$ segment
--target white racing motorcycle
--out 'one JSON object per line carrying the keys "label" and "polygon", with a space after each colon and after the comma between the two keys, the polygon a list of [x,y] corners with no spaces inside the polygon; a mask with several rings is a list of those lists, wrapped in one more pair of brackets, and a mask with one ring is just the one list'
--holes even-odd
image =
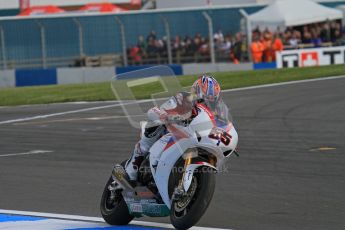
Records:
{"label": "white racing motorcycle", "polygon": [[[215,172],[220,170],[225,160],[234,152],[237,156],[236,148],[238,141],[238,135],[233,124],[228,118],[229,114],[222,120],[215,118],[210,109],[203,104],[197,104],[198,115],[188,122],[167,122],[166,127],[168,132],[151,147],[150,152],[139,168],[137,185],[133,186],[126,179],[127,175],[123,167],[126,161],[114,167],[112,174],[105,186],[100,205],[101,213],[105,221],[112,225],[127,225],[135,217],[147,216],[152,217],[159,217],[170,216],[171,222],[176,229],[187,229],[196,224],[205,212],[212,198],[215,187]],[[144,132],[145,122],[142,122],[142,132]]]}

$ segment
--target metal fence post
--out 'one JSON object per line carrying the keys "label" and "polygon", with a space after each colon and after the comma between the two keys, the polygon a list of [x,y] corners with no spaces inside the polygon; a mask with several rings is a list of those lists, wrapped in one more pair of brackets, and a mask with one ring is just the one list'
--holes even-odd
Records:
{"label": "metal fence post", "polygon": [[2,26],[0,26],[0,32],[1,48],[2,53],[3,65],[3,69],[7,69],[7,64],[6,49],[5,38],[5,34]]}
{"label": "metal fence post", "polygon": [[121,21],[119,17],[115,16],[115,20],[118,24],[120,28],[121,37],[122,45],[123,58],[123,62],[124,66],[128,66],[127,51],[126,39],[125,34],[125,30],[123,22]]}
{"label": "metal fence post", "polygon": [[170,26],[168,21],[167,18],[161,15],[160,16],[164,24],[167,40],[167,46],[168,62],[170,64],[172,64],[172,56],[171,41],[170,30]]}
{"label": "metal fence post", "polygon": [[43,68],[47,68],[46,51],[46,42],[45,33],[45,29],[42,23],[38,21],[35,21],[37,25],[38,25],[40,29],[41,39],[42,58],[42,66]]}
{"label": "metal fence post", "polygon": [[79,20],[75,18],[73,18],[73,20],[75,24],[78,28],[79,44],[79,50],[81,58],[83,55],[84,57],[84,49],[83,34],[83,28]]}
{"label": "metal fence post", "polygon": [[204,16],[208,23],[209,35],[210,55],[211,53],[211,62],[213,63],[217,62],[215,60],[215,50],[213,36],[213,23],[212,19],[207,12],[203,12],[203,16]]}
{"label": "metal fence post", "polygon": [[252,33],[251,24],[249,18],[249,16],[244,9],[240,9],[240,11],[239,11],[241,15],[245,18],[246,22],[246,26],[247,40],[247,49],[249,61],[253,60],[252,59],[251,51],[250,51],[252,40]]}

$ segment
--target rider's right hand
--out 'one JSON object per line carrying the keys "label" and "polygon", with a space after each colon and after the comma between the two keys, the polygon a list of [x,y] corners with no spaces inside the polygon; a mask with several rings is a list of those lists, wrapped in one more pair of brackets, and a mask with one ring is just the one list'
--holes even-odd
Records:
{"label": "rider's right hand", "polygon": [[164,124],[168,119],[168,114],[162,109],[157,108],[159,107],[152,107],[148,112],[148,119],[153,122],[158,123]]}

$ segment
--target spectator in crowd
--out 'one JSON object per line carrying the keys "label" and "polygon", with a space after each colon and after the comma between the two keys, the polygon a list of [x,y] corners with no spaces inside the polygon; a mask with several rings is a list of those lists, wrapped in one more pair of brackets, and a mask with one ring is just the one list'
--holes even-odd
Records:
{"label": "spectator in crowd", "polygon": [[220,43],[224,42],[224,36],[221,30],[218,30],[218,32],[214,34],[214,40]]}
{"label": "spectator in crowd", "polygon": [[200,36],[197,34],[194,38],[190,46],[190,51],[192,54],[196,54],[201,46],[201,36]]}
{"label": "spectator in crowd", "polygon": [[337,29],[336,31],[335,29],[334,40],[332,40],[334,46],[339,46],[343,45],[343,40],[342,35],[340,31],[340,30]]}
{"label": "spectator in crowd", "polygon": [[145,51],[147,48],[147,40],[146,42],[143,36],[139,36],[138,39],[137,46],[141,51]]}
{"label": "spectator in crowd", "polygon": [[329,42],[331,41],[330,32],[329,24],[328,23],[324,23],[320,32],[320,37],[323,43],[324,42]]}
{"label": "spectator in crowd", "polygon": [[166,37],[161,38],[163,39],[158,39],[154,40],[154,46],[156,50],[156,55],[158,54],[162,57],[164,57],[166,53]]}
{"label": "spectator in crowd", "polygon": [[253,41],[250,48],[251,50],[252,58],[254,63],[259,63],[263,61],[262,59],[264,50],[264,46],[260,40],[260,36],[259,34],[255,34]]}
{"label": "spectator in crowd", "polygon": [[152,30],[149,35],[148,35],[146,40],[147,40],[148,43],[150,40],[156,40],[157,36],[156,38],[156,32]]}
{"label": "spectator in crowd", "polygon": [[232,47],[232,38],[230,34],[227,34],[225,37],[221,31],[218,31],[214,36],[214,40],[216,55],[218,60],[229,60],[230,56],[230,52]]}
{"label": "spectator in crowd", "polygon": [[272,57],[271,61],[276,61],[276,52],[279,52],[283,50],[284,48],[284,46],[280,36],[280,33],[279,32],[275,32],[274,35],[272,46],[270,50],[271,54],[271,59]]}
{"label": "spectator in crowd", "polygon": [[313,27],[311,34],[311,39],[310,43],[313,44],[313,47],[321,47],[322,41],[318,33],[317,34],[317,30],[314,28]]}
{"label": "spectator in crowd", "polygon": [[333,20],[330,24],[330,41],[333,42],[336,40],[337,23],[334,21]]}
{"label": "spectator in crowd", "polygon": [[280,27],[278,26],[275,32],[275,36],[280,38],[281,40],[283,37],[284,33],[282,32]]}
{"label": "spectator in crowd", "polygon": [[209,40],[204,38],[201,38],[201,41],[200,46],[198,50],[198,54],[199,53],[204,56],[209,56],[210,50],[209,44]]}
{"label": "spectator in crowd", "polygon": [[339,23],[334,22],[331,27],[331,42],[337,44],[339,44],[339,42],[342,38],[341,29],[341,24]]}
{"label": "spectator in crowd", "polygon": [[180,36],[178,34],[173,41],[172,44],[172,49],[174,53],[179,52],[181,52],[183,50],[184,46],[185,43],[182,41]]}
{"label": "spectator in crowd", "polygon": [[224,40],[223,41],[219,40],[217,40],[215,41],[216,49],[221,53],[227,54],[230,51],[232,43],[231,40],[231,36],[226,36]]}
{"label": "spectator in crowd", "polygon": [[233,46],[231,48],[231,58],[234,63],[237,64],[242,60],[242,48],[243,44],[242,35],[241,33],[237,33],[235,36],[235,40]]}
{"label": "spectator in crowd", "polygon": [[295,48],[298,48],[298,46],[301,42],[301,35],[299,31],[295,30],[293,32],[292,30],[291,36],[290,36],[288,41],[289,45]]}
{"label": "spectator in crowd", "polygon": [[195,50],[193,48],[194,44],[194,40],[189,36],[186,36],[184,40],[185,45],[184,48],[184,53],[185,55],[190,57],[194,55]]}
{"label": "spectator in crowd", "polygon": [[258,25],[252,32],[253,32],[253,34],[260,36],[261,36],[261,31]]}
{"label": "spectator in crowd", "polygon": [[155,59],[157,56],[159,50],[159,46],[158,48],[156,40],[152,37],[147,37],[149,38],[147,48],[146,47],[147,58],[149,59],[149,63],[151,63],[151,60]]}
{"label": "spectator in crowd", "polygon": [[142,60],[142,55],[140,53],[140,48],[137,46],[130,48],[129,55],[129,57],[133,60],[135,64],[140,64]]}
{"label": "spectator in crowd", "polygon": [[303,28],[302,41],[303,44],[308,44],[312,43],[312,35],[310,30],[308,26],[304,26]]}
{"label": "spectator in crowd", "polygon": [[273,45],[272,34],[266,27],[266,29],[263,34],[263,38],[261,42],[263,47],[263,61],[266,62],[272,62],[273,60],[274,51],[273,50]]}

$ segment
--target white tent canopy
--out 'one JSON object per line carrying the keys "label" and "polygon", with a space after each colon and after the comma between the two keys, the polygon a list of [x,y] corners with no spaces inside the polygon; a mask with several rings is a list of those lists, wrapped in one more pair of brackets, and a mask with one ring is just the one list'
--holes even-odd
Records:
{"label": "white tent canopy", "polygon": [[310,0],[278,0],[266,7],[260,11],[253,14],[249,16],[249,22],[252,28],[258,27],[281,27],[296,26],[326,21],[331,20],[342,19],[343,17],[341,10],[336,9],[327,7],[314,2]]}

